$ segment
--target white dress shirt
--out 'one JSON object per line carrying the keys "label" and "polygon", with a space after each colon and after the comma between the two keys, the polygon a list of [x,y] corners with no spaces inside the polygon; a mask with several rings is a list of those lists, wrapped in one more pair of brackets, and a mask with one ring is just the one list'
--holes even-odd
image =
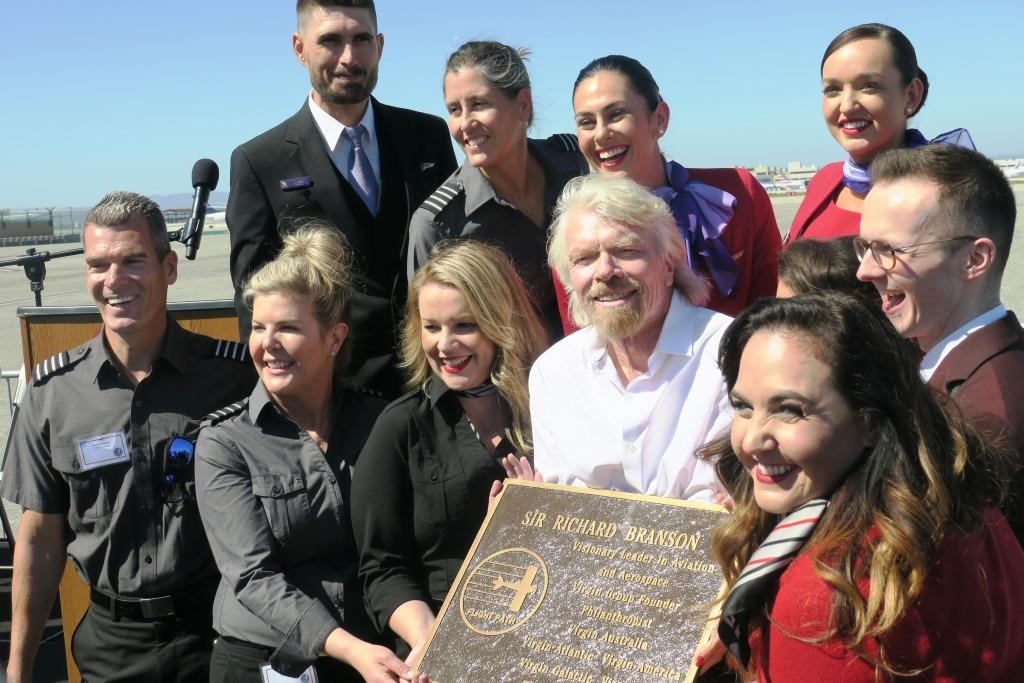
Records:
{"label": "white dress shirt", "polygon": [[1000,304],[968,322],[940,341],[926,353],[920,364],[920,372],[923,380],[927,383],[936,370],[948,354],[974,332],[1007,316],[1007,309]]}
{"label": "white dress shirt", "polygon": [[[342,176],[352,185],[349,168],[349,155],[353,146],[342,133],[347,127],[322,109],[314,100],[311,93],[308,99],[308,104],[315,123],[321,134],[332,162]],[[363,150],[367,155],[379,188],[381,183],[380,158],[379,148],[375,128],[375,122],[372,104],[368,102],[365,113],[359,123],[366,128],[361,137]]]}
{"label": "white dress shirt", "polygon": [[723,490],[716,480],[712,466],[695,458],[694,451],[709,440],[725,434],[730,427],[732,412],[716,356],[721,336],[732,318],[709,310],[691,306],[676,292],[673,296],[658,342],[648,361],[648,371],[623,386],[609,353],[591,325],[556,343],[535,362],[530,375],[531,414],[536,468],[551,482],[712,502],[714,493]]}

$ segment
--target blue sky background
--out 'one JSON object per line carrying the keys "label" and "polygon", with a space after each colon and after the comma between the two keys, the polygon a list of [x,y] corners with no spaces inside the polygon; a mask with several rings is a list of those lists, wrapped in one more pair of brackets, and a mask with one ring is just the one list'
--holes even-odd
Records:
{"label": "blue sky background", "polygon": [[[841,157],[821,119],[818,65],[825,46],[842,29],[868,20],[892,24],[908,34],[933,85],[927,105],[915,121],[927,137],[960,125],[969,128],[980,150],[994,157],[1024,156],[1024,98],[1021,87],[1024,58],[1024,1],[970,2],[693,2],[689,0],[484,0],[454,3],[379,0],[378,11],[385,47],[376,95],[388,103],[442,114],[441,73],[446,56],[465,40],[487,38],[529,48],[536,109],[535,137],[573,130],[570,90],[578,70],[592,58],[615,52],[634,56],[651,68],[673,113],[663,150],[688,166],[783,165],[790,159],[819,164]],[[107,0],[31,2],[0,1],[0,208],[89,206],[112,188],[154,194],[189,192],[192,163],[205,155],[221,164],[221,190],[226,190],[231,149],[297,111],[309,90],[308,76],[290,53],[295,4],[289,0],[129,2]]]}

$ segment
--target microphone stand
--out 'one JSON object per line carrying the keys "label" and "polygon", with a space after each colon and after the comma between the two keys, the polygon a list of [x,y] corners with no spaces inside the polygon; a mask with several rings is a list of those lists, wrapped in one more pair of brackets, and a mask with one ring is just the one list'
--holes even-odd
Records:
{"label": "microphone stand", "polygon": [[[84,248],[73,249],[53,252],[47,251],[38,251],[34,248],[28,248],[25,255],[4,261],[0,261],[0,267],[15,266],[22,266],[30,284],[30,289],[34,294],[36,307],[42,307],[41,291],[43,291],[46,272],[45,263],[52,259],[84,254]],[[168,237],[170,241],[185,243],[181,238],[184,230],[177,230],[168,232]]]}
{"label": "microphone stand", "polygon": [[80,248],[54,252],[46,251],[39,252],[34,248],[28,248],[25,255],[9,260],[0,262],[0,267],[11,266],[22,266],[29,281],[31,290],[35,296],[35,307],[42,307],[41,293],[44,288],[44,281],[46,273],[45,263],[51,259],[65,257],[84,253],[84,249]]}

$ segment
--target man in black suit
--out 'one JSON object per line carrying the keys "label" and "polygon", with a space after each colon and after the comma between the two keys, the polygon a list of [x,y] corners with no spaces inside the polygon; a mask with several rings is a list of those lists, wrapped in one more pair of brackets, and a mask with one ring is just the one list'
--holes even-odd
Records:
{"label": "man in black suit", "polygon": [[355,384],[394,397],[401,391],[401,377],[395,366],[396,324],[405,300],[407,229],[412,212],[456,169],[456,163],[445,123],[435,116],[381,104],[369,95],[376,84],[378,65],[385,39],[378,32],[373,0],[297,0],[297,32],[291,37],[296,58],[308,69],[313,89],[306,103],[288,120],[236,148],[232,155],[227,220],[231,236],[230,264],[241,335],[247,339],[252,317],[240,299],[248,275],[275,256],[281,244],[280,232],[311,219],[325,219],[344,234],[352,250],[355,280],[348,374]]}

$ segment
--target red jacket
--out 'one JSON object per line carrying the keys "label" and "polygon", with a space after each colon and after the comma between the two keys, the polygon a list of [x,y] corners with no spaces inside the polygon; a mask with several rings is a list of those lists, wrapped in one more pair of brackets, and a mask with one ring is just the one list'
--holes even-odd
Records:
{"label": "red jacket", "polygon": [[857,234],[857,230],[851,230],[849,225],[822,224],[819,220],[832,201],[836,192],[842,184],[843,176],[843,162],[835,162],[827,165],[817,172],[808,185],[805,197],[795,215],[789,232],[785,241],[787,245],[798,239],[809,238],[824,240]]}
{"label": "red jacket", "polygon": [[[705,307],[734,317],[751,303],[766,296],[774,296],[777,289],[778,259],[782,241],[772,206],[766,191],[747,170],[739,168],[718,168],[702,169],[690,168],[688,177],[732,194],[737,200],[732,219],[722,234],[722,238],[739,269],[739,278],[732,298],[724,299],[712,286],[710,298]],[[569,334],[576,329],[567,315],[565,292],[556,275],[553,275],[565,332]]]}
{"label": "red jacket", "polygon": [[[889,662],[902,670],[928,667],[922,675],[901,680],[915,681],[1008,683],[1022,680],[1024,672],[1024,553],[999,510],[986,510],[986,527],[974,534],[947,538],[918,598],[898,624],[881,639]],[[814,681],[873,683],[875,667],[845,649],[836,639],[812,644],[799,639],[821,637],[829,622],[833,591],[815,572],[808,554],[801,554],[781,576],[775,599],[770,607],[770,624],[766,638],[760,644],[751,639],[758,656],[760,681],[779,683]],[[872,641],[865,647],[870,654],[877,653],[879,643]],[[867,581],[859,587],[863,595],[870,593]]]}

